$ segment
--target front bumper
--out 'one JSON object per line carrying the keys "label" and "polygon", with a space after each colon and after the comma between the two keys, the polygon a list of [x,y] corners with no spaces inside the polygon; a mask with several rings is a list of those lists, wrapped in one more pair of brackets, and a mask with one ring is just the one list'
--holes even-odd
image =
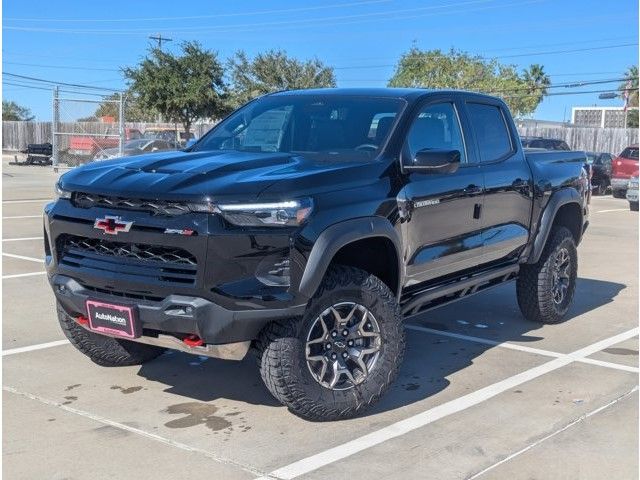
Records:
{"label": "front bumper", "polygon": [[[75,207],[70,200],[59,200],[45,208],[45,266],[56,297],[67,313],[73,316],[86,315],[86,300],[91,299],[119,305],[136,305],[142,328],[155,335],[160,331],[181,338],[187,335],[196,335],[206,343],[218,345],[254,340],[264,326],[273,320],[303,315],[308,298],[298,292],[299,281],[306,262],[306,252],[296,247],[290,231],[270,230],[250,231],[227,228],[217,216],[192,213],[174,216],[152,215],[144,212]],[[291,286],[276,287],[264,285],[256,277],[256,273],[266,261],[278,261],[283,255],[291,258]],[[115,214],[133,225],[128,231],[109,236],[93,226],[96,219]],[[87,244],[81,248],[70,239],[86,239]],[[176,264],[173,257],[178,250],[182,263]],[[107,242],[113,247],[105,251],[99,242]],[[190,235],[175,234],[189,228]],[[168,253],[158,253],[158,249],[166,249]]]}
{"label": "front bumper", "polygon": [[153,336],[160,332],[174,334],[178,336],[195,335],[202,339],[206,344],[222,344],[254,340],[262,328],[273,320],[302,315],[306,306],[305,304],[281,309],[268,309],[231,311],[203,298],[179,295],[170,295],[160,301],[138,300],[134,302],[128,299],[87,289],[74,279],[63,275],[54,275],[50,280],[56,299],[70,316],[86,316],[86,301],[92,299],[120,305],[129,305],[137,307],[137,320],[142,323],[143,334]]}
{"label": "front bumper", "polygon": [[629,188],[627,191],[626,195],[626,199],[630,202],[638,202],[639,200],[639,192],[637,188]]}

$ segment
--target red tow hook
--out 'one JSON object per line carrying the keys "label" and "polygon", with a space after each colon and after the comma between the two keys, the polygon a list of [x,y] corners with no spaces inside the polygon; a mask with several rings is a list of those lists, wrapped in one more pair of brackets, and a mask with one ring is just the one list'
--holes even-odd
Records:
{"label": "red tow hook", "polygon": [[183,339],[183,342],[188,346],[193,348],[194,347],[198,347],[204,345],[204,341],[199,337],[196,335],[189,335]]}
{"label": "red tow hook", "polygon": [[75,319],[77,323],[84,326],[88,326],[89,324],[89,319],[83,316],[79,316]]}

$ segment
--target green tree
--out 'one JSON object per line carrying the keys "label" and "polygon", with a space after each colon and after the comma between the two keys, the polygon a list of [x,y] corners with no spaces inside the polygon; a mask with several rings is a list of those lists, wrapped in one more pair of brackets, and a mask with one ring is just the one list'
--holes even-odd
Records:
{"label": "green tree", "polygon": [[193,122],[199,119],[219,117],[227,112],[227,106],[223,76],[223,68],[217,57],[217,53],[203,48],[196,42],[183,42],[180,47],[181,51],[178,55],[163,51],[157,48],[152,49],[137,67],[122,69],[130,84],[130,89],[140,109],[144,109],[148,112],[158,112],[171,122],[182,123],[185,132],[189,132]]}
{"label": "green tree", "polygon": [[244,51],[238,51],[228,62],[230,84],[231,106],[235,108],[258,96],[275,91],[297,89],[335,87],[336,83],[333,69],[317,59],[302,61],[288,56],[286,52],[281,50],[270,50],[255,56],[251,61]]}
{"label": "green tree", "polygon": [[533,65],[520,74],[514,65],[500,64],[496,59],[487,59],[454,49],[447,52],[436,50],[423,51],[413,46],[407,53],[403,54],[388,85],[392,87],[449,88],[483,92],[493,94],[504,99],[514,115],[521,116],[533,113],[541,101],[550,83],[549,79],[541,65]]}
{"label": "green tree", "polygon": [[2,100],[2,121],[32,121],[35,117],[31,113],[31,112],[28,108],[20,106],[16,102],[12,101]]}

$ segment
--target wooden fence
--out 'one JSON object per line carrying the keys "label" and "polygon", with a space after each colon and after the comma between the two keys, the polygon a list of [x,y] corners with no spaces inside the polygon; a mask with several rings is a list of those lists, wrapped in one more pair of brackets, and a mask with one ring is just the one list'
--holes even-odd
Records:
{"label": "wooden fence", "polygon": [[[618,154],[628,145],[638,143],[638,129],[606,128],[572,127],[572,126],[553,127],[533,126],[535,127],[519,127],[519,133],[524,136],[538,136],[562,139],[566,141],[572,149],[590,151],[607,152]],[[2,151],[15,151],[25,149],[28,143],[40,143],[51,142],[51,122],[30,122],[2,121]],[[104,134],[110,130],[117,129],[117,125],[113,124],[94,122],[84,122],[80,123],[61,123],[62,131]],[[150,126],[176,127],[174,124],[144,123],[125,123],[128,128],[136,128],[143,131]],[[198,138],[211,128],[214,124],[196,124],[192,129]]]}
{"label": "wooden fence", "polygon": [[[52,122],[36,122],[2,121],[2,150],[7,152],[23,150],[31,143],[51,143]],[[60,122],[60,131],[65,132],[92,133],[97,136],[117,133],[118,125],[114,123],[88,122]],[[124,125],[128,128],[134,128],[144,132],[147,127],[161,127],[176,128],[176,124],[168,123],[150,123],[128,122]],[[193,124],[192,130],[198,138],[209,130],[214,124]],[[61,144],[61,148],[66,147]]]}
{"label": "wooden fence", "polygon": [[632,144],[638,144],[638,129],[628,128],[602,128],[580,127],[565,126],[555,127],[534,126],[532,127],[519,127],[518,130],[521,136],[539,136],[547,138],[561,139],[566,141],[570,148],[577,150],[611,153],[615,155],[621,153],[623,149]]}

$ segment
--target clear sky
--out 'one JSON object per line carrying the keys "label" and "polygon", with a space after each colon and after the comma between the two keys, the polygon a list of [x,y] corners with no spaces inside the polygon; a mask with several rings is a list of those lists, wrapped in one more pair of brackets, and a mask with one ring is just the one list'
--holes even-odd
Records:
{"label": "clear sky", "polygon": [[[106,2],[46,0],[4,0],[3,5],[3,71],[58,81],[116,88],[125,86],[118,67],[135,64],[150,45],[147,35],[159,33],[173,39],[165,48],[174,49],[181,40],[197,40],[224,59],[240,48],[252,54],[271,48],[285,49],[288,53],[302,59],[315,56],[334,67],[339,86],[385,86],[400,55],[415,44],[422,49],[453,47],[522,67],[541,62],[553,83],[619,78],[630,65],[638,63],[638,0],[613,0],[608,2],[593,0],[333,0],[297,1],[293,0],[225,2],[214,0],[190,0],[184,3],[166,0],[138,1],[110,0]],[[534,118],[552,120],[570,120],[571,106],[586,105],[621,106],[621,100],[598,100],[598,93],[547,97],[538,108]],[[31,109],[39,120],[51,119],[51,92],[14,85],[25,81],[3,78],[3,99],[13,100]],[[606,89],[615,84],[585,86],[579,89],[553,89],[570,92]]]}

